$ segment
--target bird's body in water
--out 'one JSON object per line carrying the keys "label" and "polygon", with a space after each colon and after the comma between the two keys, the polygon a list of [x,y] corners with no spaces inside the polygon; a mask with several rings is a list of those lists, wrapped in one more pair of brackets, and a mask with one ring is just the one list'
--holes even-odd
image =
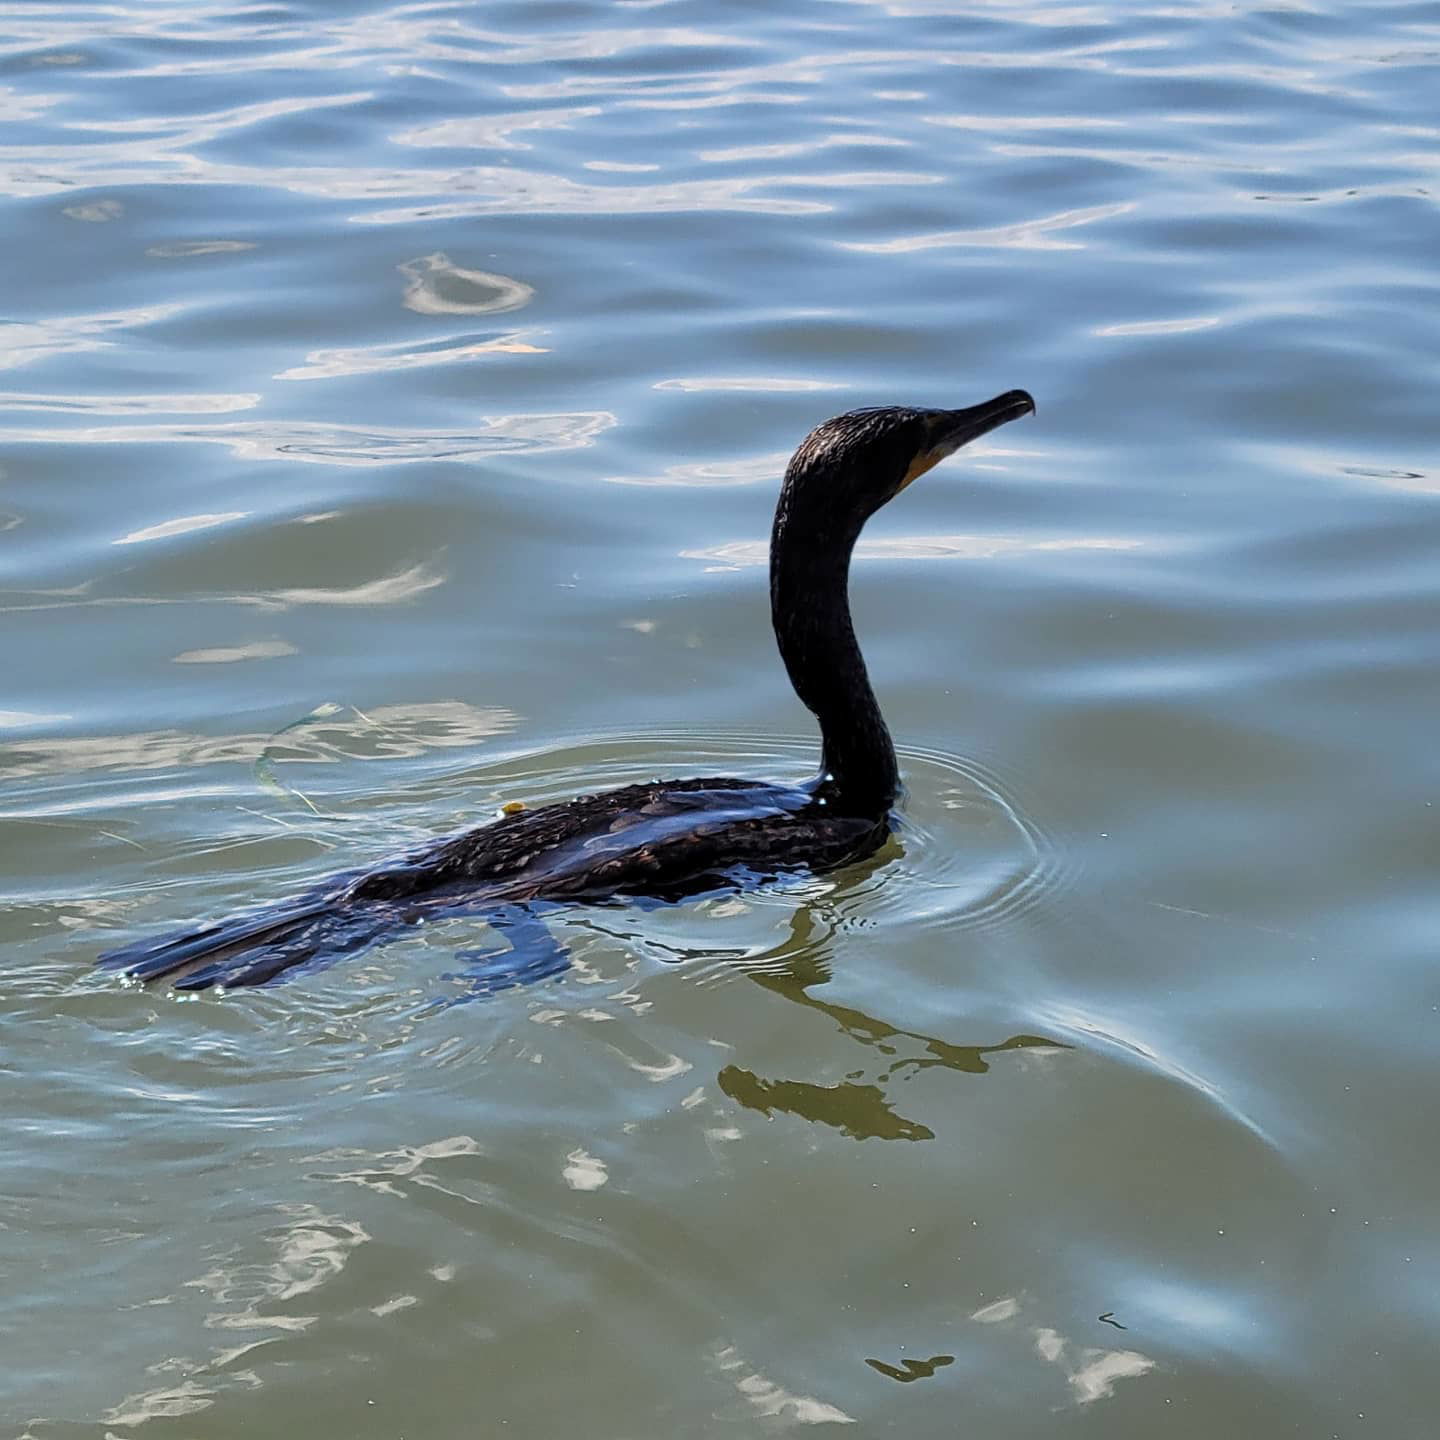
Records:
{"label": "bird's body in water", "polygon": [[472,970],[473,989],[491,990],[561,971],[566,959],[536,915],[547,902],[596,902],[625,897],[665,900],[798,870],[825,871],[872,853],[887,837],[899,784],[895,753],[854,636],[847,594],[849,559],[866,520],[912,480],[965,443],[1035,408],[1027,392],[1011,391],[980,405],[957,410],[890,408],[855,411],[825,422],[804,440],[787,467],[772,531],[770,566],[772,618],[781,655],[798,696],[820,723],[823,757],[817,779],[799,787],[730,777],[656,781],[511,814],[376,867],[331,878],[287,903],[208,926],[142,941],[108,952],[101,961],[141,980],[169,978],[181,989],[262,985],[292,970],[327,964],[405,926],[454,913],[483,914],[510,943],[511,955]]}

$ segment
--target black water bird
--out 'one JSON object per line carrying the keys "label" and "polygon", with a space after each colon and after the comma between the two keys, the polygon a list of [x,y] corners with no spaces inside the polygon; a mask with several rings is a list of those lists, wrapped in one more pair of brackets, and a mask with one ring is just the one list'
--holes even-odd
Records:
{"label": "black water bird", "polygon": [[980,405],[958,409],[877,408],[857,410],[822,423],[803,440],[787,467],[775,514],[769,558],[772,620],[782,659],[797,695],[819,722],[823,760],[815,780],[798,786],[735,778],[694,778],[635,785],[515,813],[373,868],[336,876],[287,902],[262,911],[108,951],[100,961],[144,982],[169,977],[181,990],[262,985],[298,967],[313,968],[363,948],[402,927],[452,913],[482,914],[510,943],[506,955],[467,972],[475,991],[490,991],[559,972],[568,961],[537,914],[549,902],[602,902],[624,896],[665,900],[794,871],[830,869],[872,853],[887,837],[899,785],[895,752],[852,628],[847,576],[854,546],[867,520],[918,476],[971,440],[1035,409],[1029,393],[1014,389]]}

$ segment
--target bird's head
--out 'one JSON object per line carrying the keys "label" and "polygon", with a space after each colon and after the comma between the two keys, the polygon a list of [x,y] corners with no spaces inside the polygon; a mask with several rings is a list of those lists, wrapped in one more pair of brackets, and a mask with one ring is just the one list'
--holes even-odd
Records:
{"label": "bird's head", "polygon": [[808,523],[828,521],[857,534],[864,521],[919,476],[969,442],[1007,422],[1034,411],[1033,398],[1017,388],[975,406],[957,409],[882,407],[854,410],[821,423],[803,440],[787,467],[781,502],[781,512],[804,510]]}

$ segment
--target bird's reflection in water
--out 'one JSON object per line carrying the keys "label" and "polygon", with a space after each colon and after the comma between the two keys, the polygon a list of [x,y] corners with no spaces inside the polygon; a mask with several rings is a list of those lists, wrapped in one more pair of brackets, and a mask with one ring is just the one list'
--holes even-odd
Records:
{"label": "bird's reflection in water", "polygon": [[765,1080],[744,1068],[732,1065],[722,1069],[716,1079],[723,1092],[739,1104],[769,1116],[779,1111],[834,1128],[851,1138],[924,1140],[934,1138],[934,1132],[928,1127],[896,1113],[879,1085],[844,1082],[830,1087],[796,1080]]}
{"label": "bird's reflection in water", "polygon": [[[831,1001],[811,993],[831,980],[830,948],[836,933],[847,926],[845,902],[897,852],[893,842],[878,857],[846,871],[846,881],[818,897],[801,900],[790,915],[788,936],[764,955],[738,954],[728,959],[754,983],[780,998],[827,1016],[845,1036],[886,1058],[871,1076],[863,1068],[849,1073],[841,1083],[826,1085],[796,1079],[764,1077],[740,1065],[726,1065],[716,1077],[721,1090],[736,1103],[768,1116],[783,1112],[834,1129],[853,1139],[930,1140],[935,1134],[928,1126],[899,1114],[889,1093],[890,1081],[936,1067],[975,1076],[989,1073],[992,1055],[1014,1050],[1066,1050],[1074,1047],[1049,1037],[1021,1033],[991,1044],[958,1044],[926,1033],[897,1026],[856,1007]],[[666,949],[679,961],[697,958],[679,947],[657,946],[652,937],[647,947]],[[585,923],[621,939],[621,933],[590,920]],[[706,956],[720,958],[713,949]]]}

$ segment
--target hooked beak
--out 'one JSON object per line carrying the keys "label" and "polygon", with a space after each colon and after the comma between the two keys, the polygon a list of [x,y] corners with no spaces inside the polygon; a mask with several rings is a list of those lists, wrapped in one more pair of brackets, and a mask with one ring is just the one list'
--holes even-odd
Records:
{"label": "hooked beak", "polygon": [[931,413],[928,443],[915,457],[900,487],[902,489],[942,460],[969,442],[1010,421],[1035,412],[1035,403],[1027,391],[1015,389],[975,406],[952,410],[937,410]]}

